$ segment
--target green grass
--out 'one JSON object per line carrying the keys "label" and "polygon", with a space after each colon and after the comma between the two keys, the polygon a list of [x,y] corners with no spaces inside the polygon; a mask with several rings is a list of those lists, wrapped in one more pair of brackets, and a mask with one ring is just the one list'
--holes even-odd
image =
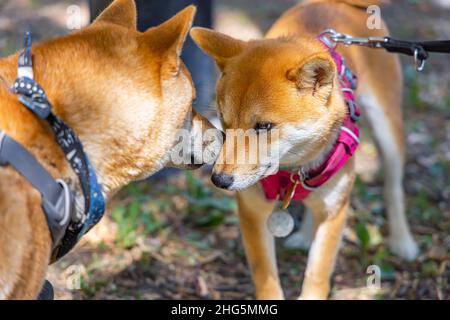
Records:
{"label": "green grass", "polygon": [[163,228],[164,224],[156,218],[156,216],[150,211],[141,209],[140,202],[135,199],[127,206],[120,206],[115,208],[112,213],[112,217],[118,227],[116,239],[116,243],[121,246],[127,248],[134,246],[139,234],[144,236],[149,235]]}
{"label": "green grass", "polygon": [[187,219],[201,227],[214,227],[226,223],[237,223],[237,219],[228,219],[227,214],[236,210],[236,204],[234,198],[225,196],[219,197],[214,197],[212,189],[204,185],[203,182],[195,178],[191,172],[186,172],[186,190],[182,191],[188,202],[188,215]]}
{"label": "green grass", "polygon": [[423,102],[421,98],[421,87],[419,83],[416,70],[412,67],[408,67],[404,69],[405,87],[408,88],[406,92],[407,101],[408,105],[420,111],[424,111],[428,108]]}
{"label": "green grass", "polygon": [[414,198],[410,207],[410,212],[412,216],[422,222],[439,222],[442,216],[442,214],[439,209],[434,206],[430,200],[428,194],[424,191],[422,191]]}
{"label": "green grass", "polygon": [[425,261],[421,266],[421,277],[426,278],[431,277],[435,277],[439,275],[439,266],[437,262],[435,261]]}
{"label": "green grass", "polygon": [[[170,227],[163,216],[165,212],[173,210],[173,201],[169,199],[157,197],[150,192],[148,184],[142,183],[138,184],[131,184],[126,187],[125,191],[128,195],[128,201],[126,205],[119,205],[113,208],[111,217],[117,226],[116,244],[121,247],[126,248],[130,248],[135,245],[139,237],[146,236],[156,233]],[[186,187],[182,189],[173,185],[168,184],[161,193],[168,194],[181,194],[187,201],[187,205],[185,211],[185,221],[199,227],[215,227],[225,224],[236,224],[238,221],[236,215],[230,215],[236,208],[236,204],[234,198],[222,195],[218,196],[214,194],[213,190],[207,186],[190,172],[185,172]],[[199,231],[198,235],[189,235],[195,238],[201,239],[202,235]],[[197,239],[192,239],[195,244]]]}
{"label": "green grass", "polygon": [[447,94],[447,95],[444,100],[444,107],[447,112],[450,112],[450,94]]}

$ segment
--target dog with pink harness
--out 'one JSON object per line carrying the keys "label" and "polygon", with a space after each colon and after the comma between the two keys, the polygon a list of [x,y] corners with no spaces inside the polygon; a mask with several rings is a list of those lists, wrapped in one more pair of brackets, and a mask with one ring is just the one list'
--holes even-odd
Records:
{"label": "dog with pink harness", "polygon": [[338,137],[332,149],[326,157],[323,163],[313,170],[305,171],[302,167],[296,171],[286,170],[280,170],[276,173],[260,180],[263,189],[266,197],[269,200],[283,199],[283,208],[286,209],[291,200],[303,200],[312,192],[333,177],[346,162],[349,158],[353,156],[359,144],[359,130],[357,125],[357,121],[360,115],[360,109],[355,100],[354,91],[357,85],[357,78],[345,64],[345,60],[340,54],[335,51],[335,43],[331,42],[328,37],[328,32],[325,31],[318,36],[318,40],[322,42],[328,49],[336,65],[339,76],[339,81],[343,96],[348,107],[348,112],[344,120]]}

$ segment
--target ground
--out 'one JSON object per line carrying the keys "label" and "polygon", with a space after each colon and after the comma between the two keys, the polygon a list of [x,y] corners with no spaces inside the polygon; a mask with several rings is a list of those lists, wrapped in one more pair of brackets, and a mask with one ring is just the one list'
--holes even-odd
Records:
{"label": "ground", "polygon": [[[150,184],[146,182],[133,184],[124,189],[109,206],[108,215],[69,255],[50,268],[48,277],[54,285],[57,299],[170,299],[174,298],[197,299],[253,299],[254,291],[241,243],[234,198],[231,193],[225,193],[214,188],[209,181],[207,170],[179,174]],[[450,65],[448,56],[433,54],[423,73],[415,74],[410,57],[402,58],[405,80],[405,132],[408,144],[405,186],[407,198],[407,213],[414,236],[420,245],[421,253],[416,261],[408,263],[390,254],[386,246],[386,225],[382,195],[382,170],[378,170],[378,158],[368,136],[356,156],[360,175],[353,192],[349,220],[333,278],[332,299],[450,299],[450,92]],[[0,56],[16,51],[21,45],[23,32],[30,27],[37,39],[67,33],[67,17],[75,9],[69,5],[80,5],[82,25],[87,23],[87,6],[83,1],[25,0],[0,0]],[[403,39],[423,39],[450,38],[450,0],[422,1],[400,0],[381,10],[395,37]],[[222,0],[216,2],[216,29],[247,39],[260,36],[281,13],[296,2],[291,0],[253,1]],[[298,250],[284,249],[280,240],[277,246],[281,278],[287,298],[296,298],[299,294],[308,253]],[[380,289],[367,289],[366,284],[369,275],[366,270],[371,264],[381,267],[382,280]],[[302,206],[298,205],[297,224],[301,221]]]}

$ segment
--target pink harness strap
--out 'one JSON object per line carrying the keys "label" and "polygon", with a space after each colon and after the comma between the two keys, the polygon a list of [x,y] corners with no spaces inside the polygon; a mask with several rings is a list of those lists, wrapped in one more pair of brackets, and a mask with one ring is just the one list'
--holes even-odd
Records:
{"label": "pink harness strap", "polygon": [[303,200],[313,191],[328,181],[331,177],[335,175],[351,156],[353,156],[359,144],[359,130],[356,123],[360,115],[360,111],[359,107],[355,101],[353,90],[356,89],[357,80],[355,75],[347,68],[343,57],[334,50],[334,46],[327,40],[325,32],[317,37],[328,49],[335,62],[339,76],[340,85],[343,95],[348,107],[348,112],[343,122],[340,133],[332,149],[322,164],[317,168],[308,172],[294,172],[286,170],[280,170],[276,173],[260,180],[262,186],[267,199],[271,200],[284,199],[287,191],[296,181],[300,182],[296,188],[292,200]]}

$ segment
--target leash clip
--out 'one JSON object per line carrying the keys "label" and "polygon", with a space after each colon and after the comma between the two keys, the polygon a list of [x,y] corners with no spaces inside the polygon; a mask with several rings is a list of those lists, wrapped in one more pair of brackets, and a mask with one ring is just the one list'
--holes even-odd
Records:
{"label": "leash clip", "polygon": [[340,33],[333,29],[330,28],[323,31],[321,35],[323,40],[330,44],[331,41],[333,43],[329,46],[333,48],[339,43],[346,45],[357,45],[370,47],[377,48],[382,48],[381,44],[388,41],[388,37],[354,37],[347,34]]}
{"label": "leash clip", "polygon": [[419,55],[420,54],[423,56],[420,52],[425,50],[421,47],[417,47],[414,51],[414,58],[416,70],[419,72],[423,71],[426,62],[426,58],[420,58]]}
{"label": "leash clip", "polygon": [[428,57],[428,51],[435,52],[450,53],[450,41],[418,42],[396,40],[389,37],[354,37],[347,34],[340,33],[330,28],[325,30],[319,35],[319,39],[327,46],[333,50],[339,43],[346,45],[357,45],[372,48],[381,48],[393,53],[400,53],[409,55],[414,57],[415,67],[416,71],[419,72],[423,71]]}

